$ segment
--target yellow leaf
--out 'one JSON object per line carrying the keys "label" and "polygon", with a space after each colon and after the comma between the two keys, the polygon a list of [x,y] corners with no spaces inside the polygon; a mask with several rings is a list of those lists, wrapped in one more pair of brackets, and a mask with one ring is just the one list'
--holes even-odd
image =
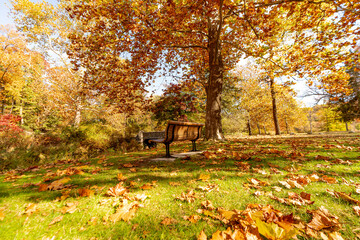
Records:
{"label": "yellow leaf", "polygon": [[200,174],[199,179],[200,180],[204,181],[208,181],[210,179],[210,175],[208,174]]}
{"label": "yellow leaf", "polygon": [[207,237],[203,229],[197,238],[197,240],[207,240]]}

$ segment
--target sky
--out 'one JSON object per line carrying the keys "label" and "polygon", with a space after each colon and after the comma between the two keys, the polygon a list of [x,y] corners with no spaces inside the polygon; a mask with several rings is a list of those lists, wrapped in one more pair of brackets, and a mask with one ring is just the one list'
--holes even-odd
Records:
{"label": "sky", "polygon": [[[311,107],[315,105],[315,101],[314,97],[307,97],[303,98],[302,95],[303,97],[306,93],[306,89],[307,89],[305,82],[306,81],[299,81],[294,87],[294,88],[298,94],[297,96],[298,100],[302,101],[306,106],[307,107]],[[0,25],[13,24],[14,24],[10,16],[10,9],[11,5],[9,1],[10,0],[0,0]],[[160,89],[165,87],[165,83],[164,79],[159,79],[159,83],[155,84],[155,93],[157,94],[161,94],[161,93]],[[46,1],[54,4],[58,0],[48,0]],[[40,0],[32,0],[30,1],[37,2],[42,1]]]}

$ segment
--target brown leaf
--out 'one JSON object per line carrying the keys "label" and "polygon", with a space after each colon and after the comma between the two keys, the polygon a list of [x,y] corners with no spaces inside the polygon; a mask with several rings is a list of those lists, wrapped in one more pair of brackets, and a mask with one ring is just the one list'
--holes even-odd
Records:
{"label": "brown leaf", "polygon": [[120,182],[125,181],[127,178],[125,176],[124,177],[122,173],[118,173],[117,176],[117,180]]}
{"label": "brown leaf", "polygon": [[78,192],[79,196],[84,197],[90,197],[94,195],[94,191],[86,188],[82,188],[84,189],[78,189]]}
{"label": "brown leaf", "polygon": [[175,198],[182,201],[187,201],[189,203],[194,202],[197,197],[196,196],[195,192],[192,190],[187,190],[187,192],[182,192],[180,197]]}
{"label": "brown leaf", "polygon": [[359,217],[360,215],[360,206],[354,206],[352,207],[355,212]]}
{"label": "brown leaf", "polygon": [[30,203],[26,206],[24,214],[27,214],[28,216],[36,212],[37,210],[38,205],[34,203]]}
{"label": "brown leaf", "polygon": [[61,215],[59,216],[54,218],[49,224],[50,227],[52,225],[63,220],[63,215]]}
{"label": "brown leaf", "polygon": [[48,186],[50,185],[47,184],[40,184],[39,187],[38,191],[40,192],[47,191],[48,190]]}
{"label": "brown leaf", "polygon": [[184,216],[184,219],[189,221],[193,223],[195,223],[202,218],[198,215],[192,215],[190,216]]}
{"label": "brown leaf", "polygon": [[205,209],[210,210],[210,211],[215,209],[215,208],[212,203],[211,201],[207,200],[202,202],[201,203],[201,207]]}
{"label": "brown leaf", "polygon": [[162,220],[161,224],[164,225],[166,225],[167,226],[172,224],[176,222],[177,221],[171,218],[166,217],[166,218]]}
{"label": "brown leaf", "polygon": [[118,184],[114,187],[110,187],[106,194],[107,196],[114,197],[120,196],[127,192],[129,190],[121,185],[123,184],[121,183]]}
{"label": "brown leaf", "polygon": [[78,206],[79,202],[68,202],[67,201],[66,206],[63,207],[60,211],[60,212],[64,214],[68,213],[72,214],[73,213],[77,210],[77,204]]}
{"label": "brown leaf", "polygon": [[64,188],[64,184],[70,181],[71,179],[67,177],[65,178],[63,178],[55,181],[50,184],[49,184],[47,189],[50,190],[59,190]]}
{"label": "brown leaf", "polygon": [[331,231],[335,231],[339,229],[341,225],[340,224],[338,219],[339,218],[335,216],[330,214],[327,209],[326,210],[323,206],[319,208],[319,209],[311,211],[310,210],[306,211],[311,214],[312,214],[312,218],[311,222],[307,224],[307,226],[313,229],[318,231],[323,229],[327,229]]}
{"label": "brown leaf", "polygon": [[181,186],[181,184],[177,182],[169,182],[169,185],[174,186]]}

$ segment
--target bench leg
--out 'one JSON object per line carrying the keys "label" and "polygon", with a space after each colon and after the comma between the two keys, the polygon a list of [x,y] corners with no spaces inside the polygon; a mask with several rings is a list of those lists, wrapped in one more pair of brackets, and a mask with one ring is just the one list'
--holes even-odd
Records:
{"label": "bench leg", "polygon": [[196,146],[196,141],[192,141],[192,151],[197,151]]}
{"label": "bench leg", "polygon": [[171,145],[169,143],[165,143],[166,149],[166,156],[164,157],[169,158],[171,158],[169,146]]}

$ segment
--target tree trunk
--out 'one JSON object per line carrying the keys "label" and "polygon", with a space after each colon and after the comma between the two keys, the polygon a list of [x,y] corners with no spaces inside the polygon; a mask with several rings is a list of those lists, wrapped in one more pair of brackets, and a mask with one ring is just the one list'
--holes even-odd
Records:
{"label": "tree trunk", "polygon": [[20,123],[22,125],[24,125],[24,121],[23,110],[23,102],[21,99],[20,102],[19,114],[21,118]]}
{"label": "tree trunk", "polygon": [[75,115],[74,119],[73,126],[77,128],[78,127],[80,126],[81,120],[81,112],[82,108],[81,99],[79,96],[76,100],[76,104]]}
{"label": "tree trunk", "polygon": [[221,45],[219,39],[218,33],[219,29],[219,24],[217,20],[209,20],[208,46],[209,62],[209,70],[210,72],[208,82],[206,88],[207,99],[206,104],[205,134],[205,139],[224,140],[222,129],[221,116],[221,97],[223,82],[223,62],[221,52]]}
{"label": "tree trunk", "polygon": [[261,135],[261,129],[259,124],[257,122],[258,134]]}
{"label": "tree trunk", "polygon": [[275,133],[276,135],[280,135],[281,134],[280,131],[278,119],[277,112],[276,93],[274,83],[274,79],[271,78],[270,81],[270,87],[272,102],[272,106],[273,118],[275,129]]}
{"label": "tree trunk", "polygon": [[252,134],[251,124],[250,121],[250,117],[248,117],[248,124],[247,122],[249,136],[253,135]]}
{"label": "tree trunk", "polygon": [[6,106],[5,104],[5,100],[2,100],[1,113],[3,116],[5,112],[5,106]]}
{"label": "tree trunk", "polygon": [[263,126],[265,136],[266,134],[267,136],[266,128],[267,127]]}
{"label": "tree trunk", "polygon": [[310,132],[312,135],[312,110],[310,110],[309,113],[308,117],[309,121],[310,128]]}
{"label": "tree trunk", "polygon": [[345,123],[346,127],[346,131],[349,131],[348,123],[346,121]]}
{"label": "tree trunk", "polygon": [[15,102],[13,98],[12,99],[11,101],[12,103],[9,114],[13,114],[12,113],[14,106]]}
{"label": "tree trunk", "polygon": [[285,117],[286,130],[288,135],[290,133],[289,128],[289,126],[286,118]]}

